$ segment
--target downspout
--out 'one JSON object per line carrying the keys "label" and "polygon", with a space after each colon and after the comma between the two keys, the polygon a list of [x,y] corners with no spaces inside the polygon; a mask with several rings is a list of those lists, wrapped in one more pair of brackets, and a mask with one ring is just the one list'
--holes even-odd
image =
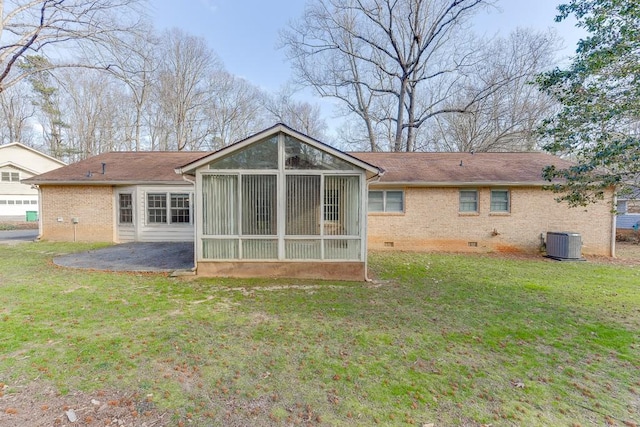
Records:
{"label": "downspout", "polygon": [[36,238],[35,237],[35,241],[39,241],[42,237],[43,233],[43,228],[42,203],[42,194],[40,186],[38,185],[33,184],[32,187],[33,188],[37,189],[38,193],[38,234]]}
{"label": "downspout", "polygon": [[[365,204],[365,208],[367,211],[365,214],[365,227],[364,232],[365,236],[365,243],[364,247],[365,253],[365,263],[364,267],[365,279],[366,282],[372,282],[372,279],[368,277],[368,216],[368,202],[366,206]],[[385,171],[379,168],[379,173],[375,175],[366,181],[366,189],[367,201],[368,199],[369,185],[373,182],[379,182],[381,178]]]}
{"label": "downspout", "polygon": [[192,272],[197,273],[197,228],[196,211],[195,206],[197,202],[196,199],[196,190],[195,192],[196,185],[195,181],[189,179],[186,175],[182,174],[182,179],[192,184],[194,189],[193,196],[194,200],[192,213],[193,217],[194,231],[193,247],[194,253],[193,258],[194,256],[194,266],[191,270]]}

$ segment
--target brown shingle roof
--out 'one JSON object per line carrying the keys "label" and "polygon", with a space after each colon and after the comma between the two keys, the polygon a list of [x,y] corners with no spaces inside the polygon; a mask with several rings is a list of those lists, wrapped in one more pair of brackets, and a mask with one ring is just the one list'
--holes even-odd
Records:
{"label": "brown shingle roof", "polygon": [[545,153],[530,152],[522,153],[430,153],[374,153],[349,153],[362,160],[375,165],[385,170],[379,182],[383,183],[401,183],[409,185],[434,185],[477,184],[485,183],[490,184],[528,184],[541,185],[548,184],[542,177],[542,170],[545,166],[554,165],[565,168],[572,163]]}
{"label": "brown shingle roof", "polygon": [[[115,184],[184,182],[182,177],[174,172],[176,168],[210,154],[209,152],[110,152],[101,154],[79,162],[30,178],[24,182],[35,184]],[[102,163],[105,163],[105,174],[102,174]]]}
{"label": "brown shingle roof", "polygon": [[[379,182],[383,184],[401,183],[408,185],[503,184],[525,184],[542,185],[546,183],[541,176],[544,167],[552,164],[561,167],[568,167],[571,163],[545,153],[397,153],[381,153],[360,152],[348,154],[385,170]],[[175,169],[211,154],[211,152],[109,152],[30,178],[24,182],[36,184],[126,184],[183,182],[182,177],[175,173]],[[102,174],[102,163],[105,163],[105,175]]]}

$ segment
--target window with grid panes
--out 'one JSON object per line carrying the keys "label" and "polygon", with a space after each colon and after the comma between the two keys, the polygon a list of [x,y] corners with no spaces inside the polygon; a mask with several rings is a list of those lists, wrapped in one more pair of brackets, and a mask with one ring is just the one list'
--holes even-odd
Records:
{"label": "window with grid panes", "polygon": [[167,203],[166,194],[162,193],[147,193],[147,213],[148,223],[167,223]]}
{"label": "window with grid panes", "polygon": [[0,179],[4,182],[19,182],[20,180],[20,176],[19,172],[2,172],[0,176],[2,177]]}
{"label": "window with grid panes", "polygon": [[119,196],[119,224],[131,224],[133,221],[133,217],[132,194],[130,193],[120,193]]}
{"label": "window with grid panes", "polygon": [[171,223],[190,223],[190,211],[189,194],[170,194],[171,204]]}

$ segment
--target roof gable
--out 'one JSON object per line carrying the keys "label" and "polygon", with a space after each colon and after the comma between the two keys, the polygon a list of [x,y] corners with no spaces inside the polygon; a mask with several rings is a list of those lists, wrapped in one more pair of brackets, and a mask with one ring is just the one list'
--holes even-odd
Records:
{"label": "roof gable", "polygon": [[223,161],[249,148],[253,145],[267,142],[281,133],[300,142],[314,150],[327,154],[331,157],[337,159],[336,163],[342,162],[350,168],[355,167],[359,169],[365,170],[368,176],[375,176],[380,172],[377,167],[363,160],[341,151],[297,131],[281,123],[280,123],[233,144],[223,148],[209,155],[190,163],[184,165],[176,169],[176,173],[192,173],[199,168],[217,161]]}
{"label": "roof gable", "polygon": [[35,149],[18,142],[14,142],[8,144],[0,145],[0,151],[5,150],[22,150],[41,157],[48,160],[58,164],[62,166],[66,165],[66,163],[60,160],[48,155],[41,152]]}
{"label": "roof gable", "polygon": [[21,171],[26,172],[31,175],[37,175],[39,172],[12,161],[6,161],[8,162],[4,162],[0,163],[0,168],[8,167]]}

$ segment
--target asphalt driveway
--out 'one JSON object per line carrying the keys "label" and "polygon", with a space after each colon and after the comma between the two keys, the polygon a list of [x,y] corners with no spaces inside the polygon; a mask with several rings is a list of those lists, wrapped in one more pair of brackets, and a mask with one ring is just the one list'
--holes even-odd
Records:
{"label": "asphalt driveway", "polygon": [[24,242],[34,241],[38,235],[38,229],[22,229],[20,230],[0,230],[0,244],[15,244],[19,243]]}
{"label": "asphalt driveway", "polygon": [[113,271],[156,272],[173,272],[179,270],[189,270],[194,268],[194,242],[157,242],[151,243],[137,242],[133,243],[120,244],[99,249],[56,257],[53,260],[54,264],[64,267]]}

